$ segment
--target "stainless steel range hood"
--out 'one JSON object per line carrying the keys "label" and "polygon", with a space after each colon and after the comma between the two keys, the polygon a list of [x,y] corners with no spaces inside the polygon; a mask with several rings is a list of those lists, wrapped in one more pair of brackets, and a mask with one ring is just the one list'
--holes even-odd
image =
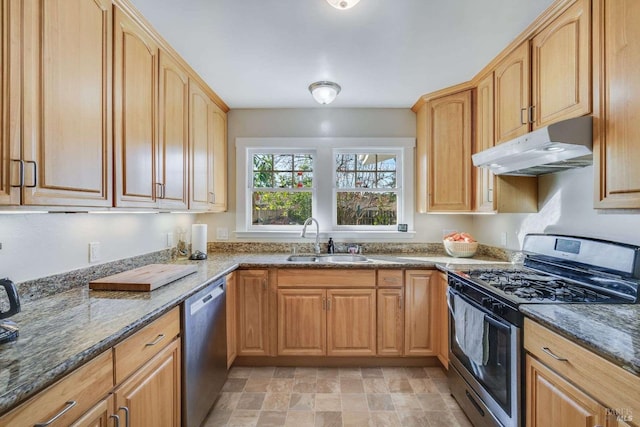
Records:
{"label": "stainless steel range hood", "polygon": [[586,116],[577,118],[569,119],[541,128],[512,140],[475,154],[471,157],[475,166],[489,169],[496,175],[534,176],[574,168],[587,166],[592,164],[592,116]]}

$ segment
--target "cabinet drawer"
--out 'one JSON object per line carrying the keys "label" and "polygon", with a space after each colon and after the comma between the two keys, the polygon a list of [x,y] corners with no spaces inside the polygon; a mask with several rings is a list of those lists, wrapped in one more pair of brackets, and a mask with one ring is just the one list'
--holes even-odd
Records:
{"label": "cabinet drawer", "polygon": [[524,344],[526,350],[553,370],[580,388],[589,395],[610,409],[626,414],[640,415],[640,402],[637,398],[640,387],[640,377],[635,375],[604,359],[581,346],[567,339],[529,319],[525,319],[524,336]]}
{"label": "cabinet drawer", "polygon": [[123,380],[150,359],[172,341],[180,333],[180,309],[177,307],[164,315],[114,347],[115,380],[117,384],[121,383]]}
{"label": "cabinet drawer", "polygon": [[389,270],[391,269],[384,270],[382,269],[377,271],[377,287],[401,287],[403,284],[403,270]]}
{"label": "cabinet drawer", "polygon": [[63,414],[49,426],[67,426],[103,398],[113,386],[113,367],[112,354],[109,350],[82,366],[29,400],[0,419],[0,426],[27,426],[49,421],[57,415]]}
{"label": "cabinet drawer", "polygon": [[325,270],[303,269],[279,269],[278,274],[277,283],[279,287],[312,287],[317,288],[350,287],[375,287],[376,279],[376,271],[372,269],[368,270],[364,269],[337,269]]}

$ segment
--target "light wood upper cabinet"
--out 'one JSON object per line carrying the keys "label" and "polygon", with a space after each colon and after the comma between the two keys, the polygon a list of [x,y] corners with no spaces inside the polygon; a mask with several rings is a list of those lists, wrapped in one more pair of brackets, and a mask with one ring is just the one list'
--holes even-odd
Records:
{"label": "light wood upper cabinet", "polygon": [[[426,103],[426,141],[421,141],[421,135],[417,144],[426,143],[426,152],[428,164],[427,178],[428,200],[427,210],[431,212],[441,211],[472,211],[472,179],[471,174],[472,126],[471,107],[472,94],[470,89],[432,100]],[[421,173],[420,167],[417,173]]]}
{"label": "light wood upper cabinet", "polygon": [[326,348],[327,328],[326,291],[322,289],[278,289],[278,355],[326,355]]}
{"label": "light wood upper cabinet", "polygon": [[531,43],[532,71],[533,129],[539,128],[566,118],[577,117],[591,113],[591,68],[590,57],[591,35],[591,0],[578,0],[533,38]]}
{"label": "light wood upper cabinet", "polygon": [[[488,149],[493,147],[495,142],[494,131],[494,73],[489,73],[478,83],[476,91],[475,130],[475,135],[474,154]],[[488,168],[475,168],[475,186],[476,190],[475,205],[475,210],[480,211],[495,211],[496,207],[494,190],[495,184],[495,178]]]}
{"label": "light wood upper cabinet", "polygon": [[432,279],[433,272],[424,270],[408,270],[405,274],[405,340],[404,338],[405,347],[404,356],[429,356],[436,355],[437,345],[434,323],[434,304],[435,288]]}
{"label": "light wood upper cabinet", "polygon": [[[145,427],[167,426],[177,427],[181,426],[181,394],[180,371],[181,367],[180,356],[180,338],[172,342],[146,364],[136,372],[114,391],[115,407],[121,421],[121,425],[127,425]],[[122,407],[127,407],[129,420],[125,423],[127,415],[124,410],[117,411]]]}
{"label": "light wood upper cabinet", "polygon": [[598,0],[593,2],[594,20],[593,46],[594,82],[598,85],[594,93],[600,95],[594,99],[594,151],[595,199],[594,204],[596,208],[640,208],[640,133],[640,105],[637,94],[640,93],[640,80],[637,73],[640,67],[640,2],[633,0]]}
{"label": "light wood upper cabinet", "polygon": [[404,335],[404,290],[401,288],[393,289],[377,289],[377,354],[380,356],[402,356],[404,347],[403,345]]}
{"label": "light wood upper cabinet", "polygon": [[119,207],[157,207],[156,169],[157,143],[158,57],[159,49],[152,37],[136,22],[116,7],[114,16],[114,99],[115,195],[115,205]]}
{"label": "light wood upper cabinet", "polygon": [[526,425],[532,427],[560,426],[575,427],[593,427],[605,425],[605,408],[587,395],[556,374],[541,363],[527,355],[526,360],[526,379],[527,383],[526,402]]}
{"label": "light wood upper cabinet", "polygon": [[327,294],[327,354],[331,356],[367,356],[376,354],[376,289],[328,289]]}
{"label": "light wood upper cabinet", "polygon": [[189,134],[190,142],[190,194],[189,205],[190,209],[208,210],[212,200],[210,194],[214,185],[212,172],[213,162],[214,128],[214,104],[202,88],[194,82],[190,82],[189,89],[189,100],[190,130]]}
{"label": "light wood upper cabinet", "polygon": [[[2,32],[2,36],[12,38],[2,45],[2,99],[0,107],[3,111],[0,147],[3,162],[0,166],[0,203],[16,205],[79,206],[111,206],[112,140],[111,136],[112,10],[110,1],[58,0],[46,1],[27,0],[20,2],[7,1],[2,8],[3,23],[10,16],[9,24]],[[11,67],[12,73],[5,75],[7,67]]]}
{"label": "light wood upper cabinet", "polygon": [[531,76],[529,42],[525,41],[499,63],[495,70],[495,138],[496,144],[507,141],[529,132],[529,109],[531,105],[530,90],[531,86],[530,82]]}
{"label": "light wood upper cabinet", "polygon": [[159,132],[158,157],[158,172],[156,192],[160,192],[158,196],[160,208],[182,209],[188,209],[188,112],[189,92],[188,75],[170,55],[160,50],[159,69]]}
{"label": "light wood upper cabinet", "polygon": [[269,328],[269,287],[267,270],[238,270],[236,274],[236,281],[238,304],[237,322],[238,332],[238,356],[270,355]]}
{"label": "light wood upper cabinet", "polygon": [[227,121],[226,114],[218,107],[215,104],[213,110],[213,127],[212,166],[213,170],[209,173],[212,177],[210,201],[210,206],[208,210],[212,212],[223,212],[227,210]]}

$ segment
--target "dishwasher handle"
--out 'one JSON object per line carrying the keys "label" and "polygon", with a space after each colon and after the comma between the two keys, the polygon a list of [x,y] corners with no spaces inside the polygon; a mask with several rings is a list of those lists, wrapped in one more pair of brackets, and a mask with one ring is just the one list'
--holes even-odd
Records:
{"label": "dishwasher handle", "polygon": [[191,316],[195,315],[195,314],[206,306],[212,303],[222,296],[225,292],[224,287],[225,282],[222,282],[209,292],[202,297],[193,302],[189,307],[189,312]]}

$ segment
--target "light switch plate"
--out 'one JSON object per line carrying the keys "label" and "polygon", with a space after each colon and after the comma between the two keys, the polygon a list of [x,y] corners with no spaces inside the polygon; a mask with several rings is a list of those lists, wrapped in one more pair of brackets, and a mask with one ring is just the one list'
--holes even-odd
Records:
{"label": "light switch plate", "polygon": [[500,238],[501,246],[505,247],[507,246],[507,242],[508,238],[507,232],[501,232]]}
{"label": "light switch plate", "polygon": [[216,230],[216,239],[219,240],[228,240],[229,237],[228,228],[224,227],[217,227]]}
{"label": "light switch plate", "polygon": [[101,259],[100,242],[90,242],[89,245],[89,262],[92,263],[98,262]]}

